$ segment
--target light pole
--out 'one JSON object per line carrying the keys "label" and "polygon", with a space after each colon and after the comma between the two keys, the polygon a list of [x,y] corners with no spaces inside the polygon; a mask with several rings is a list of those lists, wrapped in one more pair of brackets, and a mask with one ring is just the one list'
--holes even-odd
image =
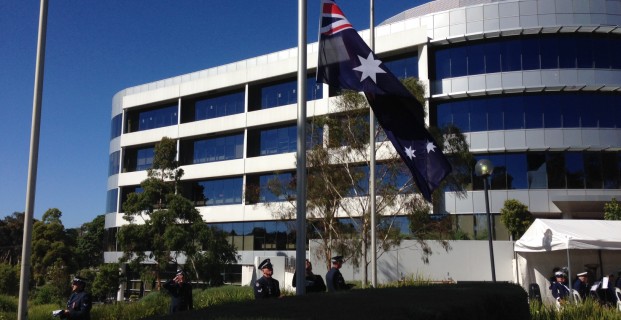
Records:
{"label": "light pole", "polygon": [[482,159],[476,162],[475,171],[476,175],[482,178],[484,183],[485,204],[486,208],[486,212],[488,220],[488,235],[489,249],[491,269],[492,279],[493,282],[496,282],[495,268],[494,261],[493,249],[492,238],[492,219],[490,211],[489,203],[488,188],[488,177],[493,173],[494,165],[490,160],[486,159]]}

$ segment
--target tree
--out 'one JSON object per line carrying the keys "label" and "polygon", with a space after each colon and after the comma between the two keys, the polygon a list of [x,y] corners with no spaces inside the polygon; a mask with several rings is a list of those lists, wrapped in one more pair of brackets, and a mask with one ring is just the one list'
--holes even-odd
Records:
{"label": "tree", "polygon": [[19,265],[12,265],[8,263],[0,263],[0,294],[9,295],[16,295],[19,291],[20,268]]}
{"label": "tree", "polygon": [[99,266],[91,287],[91,292],[94,298],[99,301],[105,301],[109,298],[113,298],[119,289],[120,282],[121,276],[119,270],[119,263],[111,263],[109,264],[103,264]]}
{"label": "tree", "polygon": [[[77,264],[72,251],[73,243],[67,234],[61,219],[62,213],[58,208],[53,208],[48,210],[44,213],[41,221],[36,221],[33,226],[32,241],[32,258],[33,278],[39,286],[50,280],[54,277],[49,273],[56,270],[50,268],[63,269],[67,275],[77,270]],[[67,278],[64,283],[66,285]]]}
{"label": "tree", "polygon": [[79,258],[78,260],[79,268],[94,268],[103,264],[104,240],[104,233],[105,215],[99,215],[90,222],[85,223],[77,230],[76,249],[76,254]]}
{"label": "tree", "polygon": [[533,218],[532,214],[528,211],[528,207],[517,200],[513,199],[509,199],[504,202],[503,209],[502,207],[500,211],[500,220],[506,227],[510,233],[513,239],[521,237],[528,228],[533,222]]}
{"label": "tree", "polygon": [[621,220],[621,206],[617,200],[615,200],[617,199],[613,197],[611,201],[604,204],[604,219],[607,220]]}
{"label": "tree", "polygon": [[[183,173],[176,160],[176,141],[165,137],[155,146],[153,165],[147,172],[148,176],[141,184],[143,192],[139,193],[131,193],[123,205],[124,217],[129,223],[121,228],[118,234],[118,239],[124,253],[122,261],[130,263],[133,270],[140,270],[144,262],[153,261],[156,265],[156,275],[159,284],[159,272],[165,269],[169,264],[179,264],[179,258],[183,256],[187,259],[186,265],[193,266],[197,265],[197,261],[209,261],[224,264],[236,261],[236,250],[231,244],[222,245],[215,247],[210,244],[215,241],[221,245],[224,237],[223,233],[211,229],[204,221],[192,202],[177,193]],[[208,252],[207,248],[221,250],[220,252]],[[216,257],[210,260],[205,257]]]}
{"label": "tree", "polygon": [[24,213],[15,212],[11,215],[6,217],[2,220],[0,220],[0,261],[14,265],[18,263],[21,257],[23,236],[24,220]]}
{"label": "tree", "polygon": [[[363,281],[366,285],[367,266],[370,262],[367,256],[370,238],[370,219],[369,196],[367,198],[369,146],[368,104],[363,96],[356,92],[344,91],[335,103],[335,110],[327,116],[313,118],[309,134],[314,138],[318,128],[327,128],[327,141],[322,144],[314,144],[307,153],[307,197],[306,212],[309,228],[306,233],[311,237],[321,239],[320,257],[326,264],[327,269],[330,265],[330,257],[337,253],[344,256],[355,266],[363,265]],[[375,133],[377,143],[376,188],[376,211],[378,250],[379,255],[400,243],[403,238],[395,221],[396,216],[405,215],[420,211],[431,212],[431,206],[417,196],[417,190],[411,179],[403,182],[402,177],[410,177],[410,173],[392,148],[381,129]],[[291,182],[274,179],[268,184],[269,191],[286,201],[265,203],[276,216],[285,219],[292,219],[296,212],[295,195],[296,181],[294,177]],[[452,142],[450,151],[459,151],[469,155],[465,138],[457,130],[453,130],[446,139],[439,140],[439,148],[445,141]],[[420,93],[425,91],[420,82],[414,79],[407,79],[404,84],[414,92]],[[466,155],[464,163],[468,164],[469,159]],[[417,98],[424,100],[421,93]],[[456,186],[464,186],[460,181]],[[341,218],[349,218],[348,223]],[[250,195],[249,199],[257,198]],[[247,191],[254,191],[251,187]]]}

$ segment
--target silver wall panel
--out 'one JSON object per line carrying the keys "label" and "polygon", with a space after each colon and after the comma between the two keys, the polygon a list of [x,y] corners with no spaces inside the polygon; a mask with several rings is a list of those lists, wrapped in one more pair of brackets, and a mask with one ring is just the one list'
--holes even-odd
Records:
{"label": "silver wall panel", "polygon": [[482,75],[469,76],[468,79],[468,91],[484,91],[486,88],[486,80],[485,82],[486,77],[483,73]]}
{"label": "silver wall panel", "polygon": [[523,72],[520,71],[516,72],[505,72],[501,73],[502,85],[503,89],[515,88],[519,88],[523,87],[522,78],[522,73]]}
{"label": "silver wall panel", "polygon": [[470,7],[466,8],[466,16],[467,22],[481,21],[484,19],[483,10],[483,6],[476,6],[474,7]]}
{"label": "silver wall panel", "polygon": [[537,1],[523,1],[519,2],[519,14],[522,16],[536,15],[538,13],[537,10]]}
{"label": "silver wall panel", "polygon": [[524,28],[529,28],[538,27],[539,25],[539,20],[537,15],[524,15],[526,16],[521,16],[519,17],[520,21],[519,22],[521,27]]}
{"label": "silver wall panel", "polygon": [[544,132],[543,130],[525,130],[526,142],[527,147],[530,149],[540,150],[544,150],[546,148]]}
{"label": "silver wall panel", "polygon": [[490,131],[488,134],[488,145],[489,150],[504,150],[506,149],[505,144],[505,136],[504,131]]}
{"label": "silver wall panel", "polygon": [[529,199],[528,204],[530,212],[549,212],[550,208],[549,205],[548,192],[544,190],[538,191],[540,190],[529,190]]}
{"label": "silver wall panel", "polygon": [[594,148],[592,147],[598,148],[602,146],[601,142],[599,138],[599,129],[583,129],[582,132],[582,143],[585,148]]}
{"label": "silver wall panel", "polygon": [[505,131],[505,140],[506,146],[507,146],[515,150],[524,150],[527,148],[526,141],[526,136],[524,131],[522,130],[514,130],[510,131]]}
{"label": "silver wall panel", "polygon": [[571,148],[574,147],[579,147],[583,146],[582,139],[581,130],[579,129],[566,129],[563,131],[564,137],[564,141],[566,146]]}
{"label": "silver wall panel", "polygon": [[568,146],[565,146],[563,137],[563,130],[561,129],[545,129],[544,132],[545,135],[544,140],[545,140],[544,144],[552,149],[561,150],[565,149]]}
{"label": "silver wall panel", "polygon": [[470,134],[470,150],[487,150],[488,148],[488,133],[486,132],[473,132],[471,133]]}

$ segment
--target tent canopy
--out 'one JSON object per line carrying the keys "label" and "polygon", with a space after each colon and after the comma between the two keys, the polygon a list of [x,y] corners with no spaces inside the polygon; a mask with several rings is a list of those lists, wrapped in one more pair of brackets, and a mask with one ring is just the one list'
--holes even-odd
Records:
{"label": "tent canopy", "polygon": [[546,219],[536,219],[520,239],[515,244],[515,251],[520,252],[545,252],[558,250],[579,249],[621,250],[621,221],[601,220],[568,220]]}

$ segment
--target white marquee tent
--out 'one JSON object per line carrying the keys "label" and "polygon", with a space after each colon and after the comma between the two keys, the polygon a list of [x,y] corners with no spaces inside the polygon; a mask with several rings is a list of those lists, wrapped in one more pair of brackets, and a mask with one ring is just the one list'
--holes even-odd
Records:
{"label": "white marquee tent", "polygon": [[621,268],[621,221],[595,220],[570,220],[536,219],[520,239],[516,241],[514,249],[517,256],[518,281],[527,291],[530,284],[535,282],[539,285],[543,301],[549,303],[553,301],[549,288],[549,279],[554,267],[568,267],[570,275],[569,279],[573,282],[576,274],[584,271],[588,268],[596,268],[596,275],[598,279],[604,274],[617,273]]}

